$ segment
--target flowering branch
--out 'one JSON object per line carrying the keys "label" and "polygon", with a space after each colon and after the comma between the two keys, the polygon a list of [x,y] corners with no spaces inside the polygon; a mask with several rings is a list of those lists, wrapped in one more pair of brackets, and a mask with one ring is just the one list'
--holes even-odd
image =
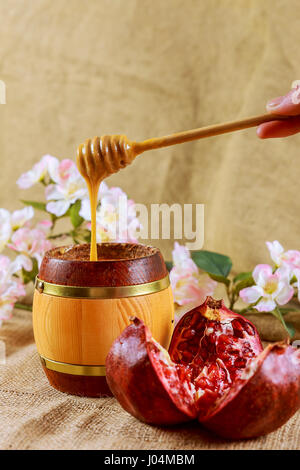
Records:
{"label": "flowering branch", "polygon": [[[5,209],[0,209],[0,252],[7,251],[16,256],[14,260],[5,255],[0,254],[0,326],[3,320],[8,320],[11,316],[14,307],[29,311],[33,306],[23,303],[20,299],[26,295],[26,286],[34,282],[45,252],[55,245],[70,239],[75,243],[90,242],[91,235],[90,228],[90,210],[88,193],[85,181],[79,173],[74,162],[68,159],[60,161],[52,156],[46,155],[27,172],[18,179],[17,184],[22,189],[27,189],[37,184],[41,184],[44,188],[45,194],[45,202],[26,200],[21,201],[25,207],[20,210],[11,213]],[[136,232],[141,227],[136,215],[135,203],[119,188],[110,188],[103,182],[100,187],[97,214],[97,241],[136,241]],[[56,224],[63,218],[69,219],[70,227],[64,232],[55,233]],[[120,210],[119,201],[120,197],[127,210],[127,220],[122,219],[122,230],[120,226]],[[34,223],[35,216],[39,213],[46,214],[47,218]]]}
{"label": "flowering branch", "polygon": [[[19,188],[26,189],[36,184],[41,184],[45,192],[45,202],[37,201],[21,200],[25,207],[11,213],[5,209],[0,209],[0,252],[7,251],[16,256],[14,260],[3,254],[0,254],[0,327],[2,321],[10,318],[14,307],[30,310],[32,306],[24,304],[20,299],[26,295],[26,285],[33,283],[38,272],[45,251],[69,238],[75,243],[90,242],[91,234],[91,215],[87,188],[73,161],[68,159],[61,160],[46,154],[32,169],[22,175],[17,182]],[[294,329],[284,319],[285,314],[293,309],[288,305],[291,299],[296,298],[300,301],[300,251],[293,250],[285,251],[278,241],[267,242],[273,265],[258,264],[252,272],[243,272],[231,277],[232,263],[228,256],[204,250],[189,252],[187,248],[176,243],[173,252],[173,261],[167,263],[175,302],[178,306],[202,304],[208,295],[212,296],[218,284],[222,284],[225,288],[230,309],[240,313],[255,313],[268,312],[280,321],[291,337]],[[97,211],[97,242],[113,241],[128,242],[136,242],[141,224],[137,217],[135,203],[119,188],[110,188],[103,182],[100,187]],[[56,225],[63,217],[71,222],[65,232],[55,233]],[[126,220],[120,221],[120,199],[126,210]],[[34,222],[36,212],[44,214],[48,218]],[[238,300],[243,300],[246,305],[241,309],[236,308]]]}
{"label": "flowering branch", "polygon": [[[224,284],[228,299],[229,308],[241,314],[252,313],[270,313],[280,321],[289,335],[293,336],[294,332],[293,327],[285,321],[284,315],[293,309],[289,307],[283,307],[296,297],[300,302],[300,252],[295,250],[285,251],[278,241],[266,242],[273,262],[273,266],[262,264],[257,265],[252,272],[243,272],[232,278],[230,274],[232,266],[231,260],[226,256],[206,251],[189,252],[186,248],[176,243],[173,253],[173,263],[169,263],[171,282],[176,304],[183,305],[191,303],[198,305],[204,301],[207,295],[213,295],[218,282]],[[242,309],[236,309],[237,300],[242,300],[248,305]]]}

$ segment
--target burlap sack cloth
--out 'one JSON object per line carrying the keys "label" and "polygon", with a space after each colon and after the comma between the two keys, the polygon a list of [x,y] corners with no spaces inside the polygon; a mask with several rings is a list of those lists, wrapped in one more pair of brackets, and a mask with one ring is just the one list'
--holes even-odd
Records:
{"label": "burlap sack cloth", "polygon": [[[0,206],[13,210],[21,207],[19,199],[37,199],[43,197],[43,191],[33,188],[24,193],[15,186],[17,176],[28,169],[44,154],[49,153],[60,158],[74,158],[77,145],[89,136],[124,133],[131,139],[142,139],[263,112],[266,100],[289,89],[293,80],[300,79],[299,0],[136,0],[5,0],[0,3],[0,79],[5,81],[7,89],[6,105],[0,105]],[[110,178],[109,185],[119,185],[139,203],[205,203],[205,248],[231,255],[237,270],[252,270],[255,264],[269,261],[264,241],[278,239],[288,248],[300,249],[299,186],[300,164],[298,135],[285,140],[262,142],[257,139],[253,129],[237,133],[204,140],[145,154],[126,170]],[[114,400],[86,400],[60,394],[49,387],[39,365],[33,341],[30,314],[16,312],[12,321],[0,329],[0,334],[7,344],[8,361],[6,366],[0,366],[0,448],[146,448],[161,449],[190,448],[299,448],[299,415],[271,436],[244,443],[223,443],[193,424],[166,430],[143,425],[121,410]],[[169,259],[173,242],[154,240]],[[274,336],[273,328],[268,326],[270,337]]]}

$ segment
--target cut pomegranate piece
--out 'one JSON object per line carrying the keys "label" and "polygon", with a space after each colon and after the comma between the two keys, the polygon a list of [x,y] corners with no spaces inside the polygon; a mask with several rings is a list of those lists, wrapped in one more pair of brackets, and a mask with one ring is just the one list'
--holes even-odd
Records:
{"label": "cut pomegranate piece", "polygon": [[248,367],[226,395],[215,404],[215,408],[211,413],[202,423],[206,427],[226,438],[234,439],[253,438],[272,432],[284,424],[300,408],[300,351],[283,343],[277,343],[267,347]]}
{"label": "cut pomegranate piece", "polygon": [[196,391],[196,405],[200,419],[210,413],[210,406],[214,406],[217,399],[224,395],[226,391],[230,389],[233,383],[242,373],[250,361],[260,353],[263,349],[257,330],[253,324],[240,315],[233,312],[226,308],[223,302],[207,297],[206,301],[200,306],[185,314],[175,327],[169,350],[170,357],[178,366],[183,365],[188,370]]}
{"label": "cut pomegranate piece", "polygon": [[109,387],[124,409],[137,418],[148,423],[160,425],[175,424],[193,419],[197,416],[193,398],[193,386],[185,376],[184,370],[179,373],[170,359],[168,352],[157,343],[152,337],[150,331],[141,320],[135,318],[132,325],[128,326],[112,345],[106,360],[106,377]]}
{"label": "cut pomegranate piece", "polygon": [[149,330],[139,319],[135,318],[133,324],[126,328],[119,338],[113,344],[106,361],[107,373],[106,377],[111,390],[124,409],[142,421],[153,424],[165,425],[179,423],[197,418],[206,427],[227,438],[247,438],[265,434],[276,429],[289,419],[300,406],[300,352],[285,344],[279,343],[269,346],[264,352],[256,329],[253,324],[240,315],[232,312],[225,307],[223,301],[216,301],[208,296],[204,304],[187,313],[179,322],[174,331],[169,350],[170,355],[152,338]]}

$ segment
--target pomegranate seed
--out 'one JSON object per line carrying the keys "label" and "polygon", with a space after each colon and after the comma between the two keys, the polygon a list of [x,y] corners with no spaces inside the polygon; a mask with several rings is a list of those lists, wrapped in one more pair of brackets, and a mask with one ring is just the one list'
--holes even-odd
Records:
{"label": "pomegranate seed", "polygon": [[185,341],[183,341],[179,343],[177,347],[177,348],[180,352],[184,351],[189,348],[189,343]]}
{"label": "pomegranate seed", "polygon": [[233,330],[236,337],[243,338],[244,336],[244,331],[243,327],[239,321],[235,320],[233,320],[232,323]]}
{"label": "pomegranate seed", "polygon": [[246,331],[250,336],[254,336],[255,334],[254,328],[250,325],[248,323],[244,323],[244,328]]}
{"label": "pomegranate seed", "polygon": [[193,329],[188,329],[186,330],[185,330],[181,336],[183,337],[181,338],[187,339],[191,339],[193,337],[197,334],[195,330]]}
{"label": "pomegranate seed", "polygon": [[194,356],[190,351],[186,350],[182,352],[182,356],[185,361],[187,362],[191,362],[193,360]]}
{"label": "pomegranate seed", "polygon": [[240,357],[238,358],[234,361],[234,366],[238,368],[244,368],[246,365],[246,360],[243,358]]}
{"label": "pomegranate seed", "polygon": [[215,344],[216,340],[216,335],[214,334],[210,334],[208,337],[208,339],[209,343],[214,344]]}

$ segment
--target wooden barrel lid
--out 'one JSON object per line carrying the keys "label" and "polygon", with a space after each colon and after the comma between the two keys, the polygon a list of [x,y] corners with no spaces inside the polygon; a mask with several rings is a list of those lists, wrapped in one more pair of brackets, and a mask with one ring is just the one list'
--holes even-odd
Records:
{"label": "wooden barrel lid", "polygon": [[90,245],[86,244],[57,247],[46,252],[41,265],[38,277],[47,282],[56,284],[69,286],[106,287],[114,287],[136,285],[156,281],[165,277],[168,273],[165,263],[159,249],[146,245],[130,243],[102,243],[97,245],[98,255],[98,261],[89,261]]}

